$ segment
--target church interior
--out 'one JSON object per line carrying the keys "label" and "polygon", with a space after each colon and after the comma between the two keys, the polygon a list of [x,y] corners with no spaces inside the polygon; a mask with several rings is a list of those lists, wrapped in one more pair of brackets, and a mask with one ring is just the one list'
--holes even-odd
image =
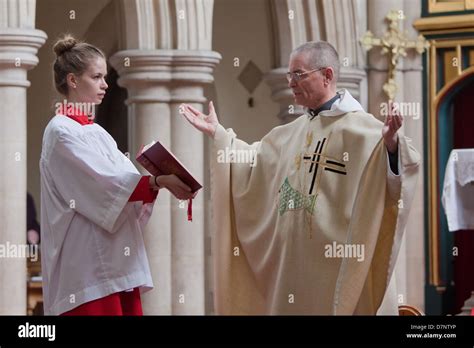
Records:
{"label": "church interior", "polygon": [[[290,122],[303,114],[302,108],[294,103],[286,77],[290,52],[304,42],[322,40],[330,42],[339,52],[341,69],[337,87],[347,89],[370,114],[383,121],[383,108],[389,101],[398,105],[404,118],[402,132],[421,155],[421,170],[395,272],[400,315],[474,315],[474,200],[474,149],[474,0],[65,0],[0,0],[0,149],[0,252],[0,315],[43,315],[42,296],[41,258],[8,256],[8,245],[38,245],[42,240],[31,241],[27,231],[39,228],[41,194],[39,163],[44,129],[53,115],[58,96],[53,87],[53,44],[60,35],[69,33],[101,48],[108,58],[107,94],[98,109],[96,121],[112,135],[121,151],[135,157],[140,146],[156,139],[164,142],[203,183],[204,190],[195,198],[192,228],[184,218],[187,210],[167,192],[159,195],[153,215],[143,234],[156,287],[142,297],[144,315],[215,315],[212,240],[215,233],[211,205],[210,141],[183,121],[178,106],[186,102],[207,113],[208,101],[213,100],[220,122],[248,143],[258,141],[274,127]],[[27,192],[31,195],[37,222],[32,228],[24,217],[31,211],[24,199]],[[132,69],[123,69],[127,58],[133,62]]]}

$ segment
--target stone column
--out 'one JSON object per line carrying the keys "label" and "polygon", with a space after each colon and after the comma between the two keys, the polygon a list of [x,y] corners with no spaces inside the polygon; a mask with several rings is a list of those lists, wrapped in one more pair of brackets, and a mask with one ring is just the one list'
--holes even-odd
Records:
{"label": "stone column", "polygon": [[[423,165],[421,164],[417,187],[399,256],[398,268],[395,270],[400,301],[424,309],[424,273],[425,269],[423,243],[424,228],[423,179]],[[421,56],[413,54],[413,51],[409,51],[408,56],[401,59],[396,72],[396,81],[398,85],[398,92],[395,102],[412,103],[419,106],[420,115],[405,115],[404,122],[401,132],[412,139],[412,144],[422,156],[423,152],[422,93],[422,75]],[[405,17],[401,30],[408,30],[408,37],[412,40],[416,39],[417,33],[412,27],[413,20],[420,17],[421,2],[417,0],[406,2],[395,0],[368,0],[368,29],[377,37],[381,37],[388,28],[388,23],[384,18],[390,10],[402,10]],[[368,75],[369,95],[369,112],[384,121],[380,116],[381,104],[387,102],[387,97],[381,88],[387,79],[388,69],[388,57],[381,55],[380,48],[373,48],[369,53]]]}
{"label": "stone column", "polygon": [[[425,232],[424,216],[425,208],[423,192],[424,192],[424,178],[423,155],[424,151],[423,142],[423,120],[425,116],[423,113],[423,90],[422,77],[423,71],[422,60],[422,56],[411,50],[406,59],[403,59],[402,67],[403,71],[403,101],[409,103],[414,106],[414,113],[405,117],[404,134],[412,140],[411,144],[416,148],[420,155],[422,163],[420,165],[418,181],[406,229],[406,280],[407,302],[415,306],[424,310],[425,304],[424,294],[425,278],[425,266],[424,239]],[[415,39],[419,34],[413,27],[413,22],[421,16],[421,0],[405,1],[404,12],[405,17],[404,24],[404,29],[407,30],[410,39]],[[419,113],[416,112],[417,108]]]}
{"label": "stone column", "polygon": [[288,69],[286,66],[278,68],[272,70],[265,75],[265,80],[271,88],[272,93],[271,95],[272,99],[280,105],[280,110],[277,116],[281,121],[282,124],[290,122],[299,116],[303,114],[303,108],[299,105],[295,104],[293,94],[291,90],[288,86],[286,75]]}
{"label": "stone column", "polygon": [[[374,47],[368,53],[368,86],[369,90],[368,105],[368,111],[383,121],[380,116],[381,104],[387,102],[388,98],[383,91],[383,84],[387,81],[388,71],[388,55],[382,55],[380,48]],[[388,30],[388,23],[385,18],[390,10],[403,10],[403,3],[397,0],[368,0],[367,7],[368,29],[377,37],[382,37],[384,32]],[[398,101],[403,94],[403,86],[401,82],[400,66],[398,66],[396,75],[399,91],[396,100]]]}
{"label": "stone column", "polygon": [[[213,82],[213,70],[220,60],[220,54],[211,51],[173,50],[125,50],[117,53],[109,60],[120,75],[118,84],[128,89],[129,125],[129,151],[133,159],[139,147],[154,140],[158,140],[174,153],[202,184],[204,180],[204,149],[203,135],[191,127],[179,112],[179,104],[188,103],[201,110],[205,101],[204,88],[206,84]],[[164,189],[159,194],[153,215],[145,231],[145,241],[152,272],[155,289],[143,296],[145,314],[205,314],[205,261],[204,238],[204,192],[200,192],[193,201],[193,222],[187,222],[187,203],[178,201]]]}
{"label": "stone column", "polygon": [[[368,107],[368,111],[383,122],[384,118],[381,115],[381,105],[387,102],[388,98],[385,94],[382,88],[383,84],[387,81],[388,71],[388,56],[382,54],[380,48],[374,47],[368,53],[368,86],[369,90]],[[368,18],[368,29],[377,37],[382,37],[385,31],[388,30],[388,23],[385,17],[390,10],[403,10],[403,4],[396,0],[384,0],[380,1],[368,0],[367,10]],[[407,304],[406,273],[406,233],[403,238],[399,253],[397,266],[394,271],[395,273],[399,304]],[[395,77],[399,87],[399,91],[395,99],[398,102],[403,94],[403,87],[401,84],[401,75],[398,70]],[[403,134],[403,128],[399,131]],[[398,66],[397,70],[401,69]]]}
{"label": "stone column", "polygon": [[36,29],[8,26],[23,24],[29,10],[32,2],[19,1],[6,3],[9,11],[0,17],[8,23],[0,23],[0,116],[1,122],[0,135],[0,246],[5,253],[0,258],[0,282],[2,288],[0,292],[0,315],[26,315],[26,259],[22,257],[14,257],[12,251],[19,251],[26,246],[26,195],[27,161],[26,90],[31,84],[27,79],[27,71],[38,65],[37,51],[44,43],[47,37],[45,33]]}

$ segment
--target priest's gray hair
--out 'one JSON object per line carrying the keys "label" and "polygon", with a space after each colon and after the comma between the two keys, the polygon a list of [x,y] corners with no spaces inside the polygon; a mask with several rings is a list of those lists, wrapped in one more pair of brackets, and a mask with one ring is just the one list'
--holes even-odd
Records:
{"label": "priest's gray hair", "polygon": [[302,53],[307,53],[309,61],[308,63],[312,69],[327,67],[331,67],[334,72],[334,79],[333,83],[336,83],[338,81],[340,68],[339,57],[338,53],[334,47],[329,43],[325,41],[312,41],[301,45],[292,51],[291,55]]}

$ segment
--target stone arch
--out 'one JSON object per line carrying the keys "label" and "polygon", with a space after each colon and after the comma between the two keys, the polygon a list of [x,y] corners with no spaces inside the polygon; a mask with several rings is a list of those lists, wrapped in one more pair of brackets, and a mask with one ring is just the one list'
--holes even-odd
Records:
{"label": "stone arch", "polygon": [[151,0],[122,0],[119,4],[119,14],[121,22],[121,38],[120,49],[144,49],[211,50],[213,0],[200,0],[196,1],[176,0],[169,1]]}
{"label": "stone arch", "polygon": [[366,74],[365,70],[366,58],[359,44],[359,38],[366,29],[366,23],[357,19],[365,17],[366,9],[366,1],[348,0],[339,1],[321,0],[284,0],[272,2],[273,24],[276,39],[275,58],[277,65],[267,76],[267,82],[272,86],[272,98],[280,104],[280,112],[278,116],[284,120],[288,121],[301,114],[302,110],[298,109],[294,114],[289,113],[288,106],[293,103],[292,93],[288,87],[285,75],[289,56],[292,50],[302,43],[309,41],[322,40],[327,41],[334,45],[339,54],[341,61],[341,71],[338,83],[338,88],[347,88],[353,96],[360,100],[363,106],[367,106],[366,79]]}

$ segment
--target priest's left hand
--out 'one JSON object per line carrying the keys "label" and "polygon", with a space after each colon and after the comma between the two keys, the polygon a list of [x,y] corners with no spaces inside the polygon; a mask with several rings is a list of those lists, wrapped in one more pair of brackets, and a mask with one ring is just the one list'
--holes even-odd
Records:
{"label": "priest's left hand", "polygon": [[394,154],[398,151],[398,131],[401,127],[403,122],[403,118],[398,111],[394,111],[393,103],[389,109],[389,113],[386,117],[384,125],[382,129],[382,133],[387,150],[391,153]]}

